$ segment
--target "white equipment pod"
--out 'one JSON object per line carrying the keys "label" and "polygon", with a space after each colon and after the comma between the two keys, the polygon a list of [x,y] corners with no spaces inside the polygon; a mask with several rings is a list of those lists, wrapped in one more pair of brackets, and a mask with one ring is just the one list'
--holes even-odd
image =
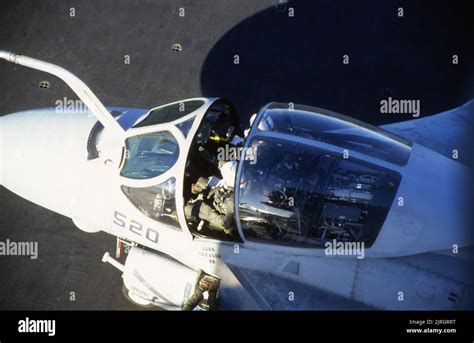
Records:
{"label": "white equipment pod", "polygon": [[153,305],[168,310],[181,310],[182,306],[191,295],[193,294],[199,278],[200,273],[186,266],[166,255],[159,253],[148,251],[138,247],[131,247],[124,266],[115,260],[107,253],[104,255],[103,262],[109,262],[123,272],[124,285],[128,291],[128,297],[134,302],[142,306]]}

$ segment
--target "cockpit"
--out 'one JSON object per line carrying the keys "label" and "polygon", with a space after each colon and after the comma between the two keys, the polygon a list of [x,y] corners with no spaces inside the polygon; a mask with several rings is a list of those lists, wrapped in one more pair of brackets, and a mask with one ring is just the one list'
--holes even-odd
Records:
{"label": "cockpit", "polygon": [[120,172],[123,194],[145,215],[172,229],[183,230],[179,212],[183,210],[188,230],[196,237],[233,241],[250,240],[278,244],[317,247],[323,247],[328,241],[364,242],[367,248],[373,244],[384,222],[399,186],[401,178],[398,168],[406,164],[412,151],[410,142],[377,128],[339,114],[306,106],[272,103],[264,107],[253,117],[250,128],[244,132],[240,127],[233,105],[225,100],[191,99],[155,108],[136,120],[127,131],[123,160]]}
{"label": "cockpit", "polygon": [[184,163],[179,163],[184,158],[180,155],[189,143],[186,139],[196,119],[200,114],[200,110],[210,103],[202,99],[189,99],[157,107],[138,116],[134,111],[134,117],[130,114],[131,120],[127,120],[127,110],[117,119],[121,123],[127,123],[125,144],[120,172],[122,182],[121,189],[123,193],[136,208],[146,216],[159,222],[162,226],[175,230],[182,230],[177,209],[177,184],[182,179],[178,177]]}
{"label": "cockpit", "polygon": [[238,118],[232,104],[226,100],[220,99],[212,104],[206,112],[197,130],[191,143],[186,161],[183,183],[183,196],[185,203],[184,209],[187,225],[191,233],[196,237],[215,239],[229,241],[240,241],[241,239],[235,225],[234,202],[234,183],[236,174],[237,162],[236,155],[225,153],[229,151],[237,151],[243,142],[243,135],[238,123]]}
{"label": "cockpit", "polygon": [[305,106],[272,103],[263,108],[256,118],[246,142],[246,149],[252,151],[253,159],[240,161],[237,183],[238,221],[246,239],[277,244],[319,247],[334,240],[345,242],[364,242],[366,247],[370,247],[375,241],[390,208],[401,180],[397,167],[406,164],[411,152],[410,142],[379,129],[345,116],[322,110]]}
{"label": "cockpit", "polygon": [[238,124],[238,119],[232,104],[222,99],[190,99],[152,109],[135,120],[126,131],[124,151],[120,171],[122,192],[139,211],[166,227],[181,231],[184,225],[180,219],[180,213],[184,213],[184,219],[192,236],[234,241],[239,241],[240,237],[234,225],[234,182],[236,173],[237,161],[229,164],[220,156],[223,149],[230,146],[236,147],[242,144],[241,131]]}
{"label": "cockpit", "polygon": [[241,226],[245,237],[285,244],[300,244],[316,246],[323,246],[325,242],[334,240],[351,242],[362,241],[369,247],[377,236],[400,182],[400,174],[361,161],[347,160],[312,146],[293,142],[286,142],[273,138],[255,138],[249,146],[256,152],[256,163],[244,160],[239,183],[239,213]]}

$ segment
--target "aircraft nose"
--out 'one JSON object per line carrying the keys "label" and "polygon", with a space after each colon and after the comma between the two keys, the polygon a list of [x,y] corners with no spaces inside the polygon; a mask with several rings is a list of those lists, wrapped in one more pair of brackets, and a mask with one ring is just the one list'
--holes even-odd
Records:
{"label": "aircraft nose", "polygon": [[69,216],[69,208],[73,194],[79,192],[81,181],[81,169],[87,160],[87,141],[89,133],[96,120],[86,114],[72,114],[58,112],[54,109],[40,109],[11,114],[0,117],[0,183],[13,192],[37,204],[65,215]]}

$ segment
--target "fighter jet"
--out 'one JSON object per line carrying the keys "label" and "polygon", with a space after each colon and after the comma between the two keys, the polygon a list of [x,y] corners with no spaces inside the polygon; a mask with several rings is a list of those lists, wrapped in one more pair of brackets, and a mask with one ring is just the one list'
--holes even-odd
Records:
{"label": "fighter jet", "polygon": [[212,296],[236,309],[292,309],[293,291],[285,286],[285,280],[371,308],[382,309],[473,309],[474,287],[471,279],[473,238],[468,223],[469,206],[466,189],[469,182],[467,130],[472,121],[474,102],[438,115],[376,127],[347,116],[311,106],[273,102],[265,105],[251,118],[249,128],[241,128],[235,108],[229,100],[218,98],[191,98],[149,109],[105,107],[87,85],[69,71],[50,63],[0,50],[0,57],[7,61],[55,75],[68,84],[87,107],[85,113],[70,113],[63,108],[33,109],[0,117],[0,184],[23,198],[70,218],[80,230],[90,233],[103,231],[117,237],[117,256],[127,251],[125,264],[105,252],[103,260],[123,272],[124,290],[128,299],[140,306],[155,306],[170,310],[184,309],[192,298],[194,309],[216,309]]}

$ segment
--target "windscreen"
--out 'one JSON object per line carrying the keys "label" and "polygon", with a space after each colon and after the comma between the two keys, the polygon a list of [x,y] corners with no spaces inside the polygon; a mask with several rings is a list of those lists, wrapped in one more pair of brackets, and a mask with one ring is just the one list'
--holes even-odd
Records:
{"label": "windscreen", "polygon": [[167,131],[158,132],[131,137],[126,140],[126,154],[124,166],[120,175],[134,179],[146,179],[158,176],[169,170],[176,162],[179,156],[179,147],[178,143],[171,133]]}

